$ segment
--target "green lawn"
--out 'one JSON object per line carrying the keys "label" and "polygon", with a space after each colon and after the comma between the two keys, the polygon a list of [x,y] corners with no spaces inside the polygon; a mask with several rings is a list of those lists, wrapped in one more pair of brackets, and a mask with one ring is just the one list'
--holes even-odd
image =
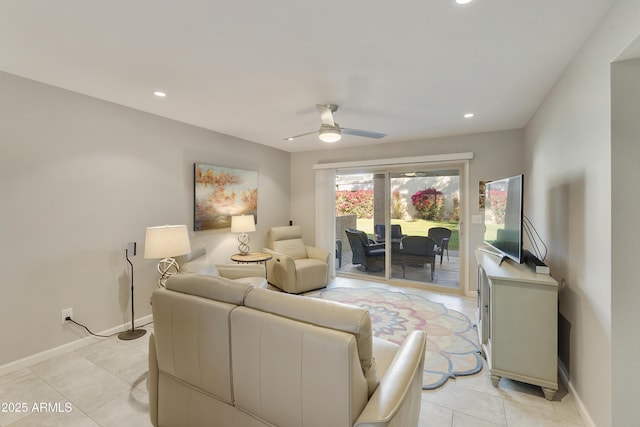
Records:
{"label": "green lawn", "polygon": [[[401,225],[403,234],[421,236],[427,236],[428,229],[432,227],[443,227],[451,229],[452,233],[449,245],[449,249],[454,250],[459,250],[459,243],[458,222],[439,221],[430,221],[419,219],[421,220],[392,220],[392,224],[397,224]],[[357,219],[357,229],[361,230],[367,233],[371,238],[375,238],[372,219]]]}

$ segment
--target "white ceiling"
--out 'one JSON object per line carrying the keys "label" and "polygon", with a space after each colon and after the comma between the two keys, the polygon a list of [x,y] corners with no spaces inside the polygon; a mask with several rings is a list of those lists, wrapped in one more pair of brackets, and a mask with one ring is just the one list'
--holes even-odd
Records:
{"label": "white ceiling", "polygon": [[[613,0],[476,0],[463,7],[452,0],[326,0],[313,2],[301,0],[119,0],[99,1],[77,0],[1,0],[0,5],[0,70],[290,152],[410,140],[523,127]],[[282,138],[319,129],[320,122],[315,103],[336,103],[341,106],[335,117],[340,126],[386,133],[388,137],[378,140],[345,135],[338,145],[321,143],[314,134],[289,142]],[[167,98],[154,97],[153,90],[165,90]],[[473,119],[462,118],[467,111],[476,113]]]}

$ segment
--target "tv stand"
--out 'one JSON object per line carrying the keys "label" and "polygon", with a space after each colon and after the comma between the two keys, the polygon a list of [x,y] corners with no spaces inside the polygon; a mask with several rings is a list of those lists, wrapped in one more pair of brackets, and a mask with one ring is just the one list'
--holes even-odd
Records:
{"label": "tv stand", "polygon": [[500,260],[498,264],[500,266],[505,261],[510,258],[508,256],[504,255],[501,253],[488,249],[484,247],[478,247],[477,250],[488,254],[500,258]]}
{"label": "tv stand", "polygon": [[478,294],[477,321],[479,337],[483,355],[486,358],[493,386],[497,388],[502,377],[541,386],[546,399],[552,401],[558,388],[557,379],[557,303],[558,284],[550,275],[537,274],[525,264],[520,264],[491,256],[491,252],[477,248],[476,255],[478,263]]}

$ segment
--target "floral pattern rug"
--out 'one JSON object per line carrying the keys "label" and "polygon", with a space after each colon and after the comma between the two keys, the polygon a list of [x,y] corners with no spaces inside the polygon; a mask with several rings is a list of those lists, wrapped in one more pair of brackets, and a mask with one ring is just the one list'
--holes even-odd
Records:
{"label": "floral pattern rug", "polygon": [[376,288],[331,288],[308,293],[306,296],[346,303],[366,308],[370,313],[374,335],[400,345],[411,330],[426,330],[427,340],[423,385],[424,390],[439,388],[450,378],[458,376],[475,374],[483,368],[476,329],[468,317],[462,313],[449,309],[442,304],[433,302],[422,296]]}

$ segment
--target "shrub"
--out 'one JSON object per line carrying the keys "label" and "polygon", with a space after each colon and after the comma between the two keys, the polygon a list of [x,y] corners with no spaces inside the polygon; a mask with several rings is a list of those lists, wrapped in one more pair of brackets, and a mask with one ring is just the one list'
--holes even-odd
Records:
{"label": "shrub", "polygon": [[444,197],[442,192],[432,187],[427,189],[418,191],[413,195],[411,197],[412,203],[416,210],[418,217],[427,220],[442,220],[442,216],[444,204]]}
{"label": "shrub", "polygon": [[456,196],[453,199],[453,205],[454,207],[453,212],[449,221],[452,222],[459,222],[459,200]]}
{"label": "shrub", "polygon": [[399,191],[394,191],[392,195],[392,201],[391,210],[392,208],[391,217],[393,219],[405,219],[407,214],[406,207],[402,198]]}
{"label": "shrub", "polygon": [[336,191],[336,215],[342,215],[355,214],[358,219],[369,219],[373,217],[373,190],[357,190],[355,191]]}
{"label": "shrub", "polygon": [[489,196],[487,200],[488,205],[484,208],[491,210],[493,214],[493,219],[496,224],[504,224],[505,220],[505,212],[506,204],[507,192],[502,190],[491,190]]}

